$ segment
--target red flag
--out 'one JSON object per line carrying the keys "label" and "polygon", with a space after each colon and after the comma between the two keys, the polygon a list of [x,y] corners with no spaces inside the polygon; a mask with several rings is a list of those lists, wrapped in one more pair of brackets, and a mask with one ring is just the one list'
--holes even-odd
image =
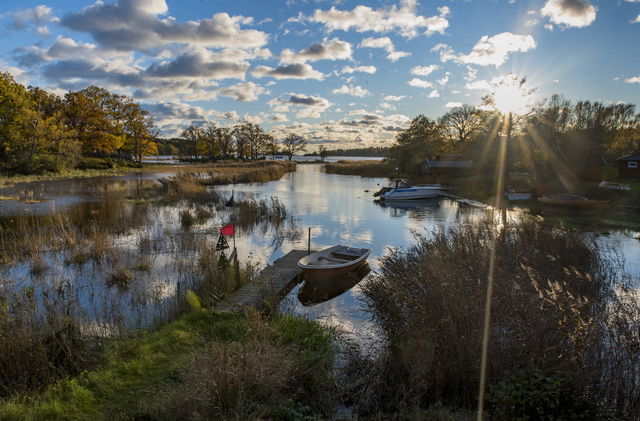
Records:
{"label": "red flag", "polygon": [[220,231],[220,232],[222,235],[233,236],[234,234],[234,225],[233,223],[222,227]]}

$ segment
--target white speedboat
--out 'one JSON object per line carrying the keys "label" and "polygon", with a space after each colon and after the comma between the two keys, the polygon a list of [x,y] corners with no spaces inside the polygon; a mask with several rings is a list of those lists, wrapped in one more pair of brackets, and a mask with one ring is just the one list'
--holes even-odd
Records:
{"label": "white speedboat", "polygon": [[422,185],[411,186],[406,180],[400,179],[394,179],[390,186],[382,188],[381,190],[374,194],[374,196],[378,196],[383,200],[405,200],[431,198],[440,195],[443,188],[440,184]]}
{"label": "white speedboat", "polygon": [[332,247],[316,252],[304,257],[298,261],[298,266],[302,268],[307,276],[307,279],[313,281],[333,278],[346,273],[358,267],[369,255],[372,249],[362,248],[355,248],[342,245],[337,245]]}

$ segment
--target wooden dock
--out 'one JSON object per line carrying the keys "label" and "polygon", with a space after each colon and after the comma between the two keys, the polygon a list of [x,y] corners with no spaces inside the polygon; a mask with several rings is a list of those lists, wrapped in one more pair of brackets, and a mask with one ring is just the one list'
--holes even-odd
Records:
{"label": "wooden dock", "polygon": [[276,260],[273,264],[268,266],[250,283],[245,285],[215,306],[214,310],[220,312],[232,312],[241,311],[247,307],[261,308],[267,303],[277,297],[283,297],[290,292],[293,287],[298,283],[301,270],[297,264],[298,260],[307,255],[307,250],[292,250],[284,256]]}

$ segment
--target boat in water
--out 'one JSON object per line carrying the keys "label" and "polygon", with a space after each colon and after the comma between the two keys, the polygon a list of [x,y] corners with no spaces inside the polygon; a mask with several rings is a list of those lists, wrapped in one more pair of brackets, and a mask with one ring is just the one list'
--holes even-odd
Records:
{"label": "boat in water", "polygon": [[373,195],[377,197],[379,196],[381,200],[406,200],[432,198],[440,195],[443,188],[440,184],[422,185],[410,185],[405,179],[393,179],[389,187],[384,187]]}
{"label": "boat in water", "polygon": [[593,200],[579,195],[567,193],[558,193],[556,194],[548,194],[538,197],[539,202],[546,206],[560,207],[565,208],[588,209],[596,209],[600,208],[609,202],[605,200]]}
{"label": "boat in water", "polygon": [[303,269],[308,280],[315,281],[333,278],[344,274],[358,267],[366,260],[372,249],[362,248],[357,248],[341,245],[337,245],[332,247],[316,252],[304,257],[298,261],[298,266]]}
{"label": "boat in water", "polygon": [[298,291],[298,299],[302,305],[307,306],[323,302],[329,300],[338,296],[349,290],[359,283],[365,276],[371,272],[371,268],[365,260],[357,267],[351,271],[331,278],[315,281],[307,279]]}

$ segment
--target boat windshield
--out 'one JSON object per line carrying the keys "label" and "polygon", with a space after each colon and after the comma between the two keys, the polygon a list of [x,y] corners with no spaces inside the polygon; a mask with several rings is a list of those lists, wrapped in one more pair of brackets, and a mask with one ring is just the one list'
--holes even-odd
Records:
{"label": "boat windshield", "polygon": [[396,179],[391,182],[390,187],[395,188],[408,188],[412,186],[405,180],[400,179]]}

